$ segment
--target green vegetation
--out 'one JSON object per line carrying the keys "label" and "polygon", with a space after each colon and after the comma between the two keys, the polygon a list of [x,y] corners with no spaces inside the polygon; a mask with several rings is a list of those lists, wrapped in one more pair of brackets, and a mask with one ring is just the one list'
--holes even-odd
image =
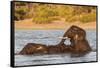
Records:
{"label": "green vegetation", "polygon": [[82,16],[81,18],[80,16],[80,21],[84,23],[88,22],[92,22],[96,20],[96,14],[92,13],[89,14],[83,15]]}
{"label": "green vegetation", "polygon": [[21,20],[25,19],[26,15],[25,17],[26,13],[27,15],[28,9],[24,8],[20,8],[16,10],[15,14],[16,20],[22,19]]}
{"label": "green vegetation", "polygon": [[35,14],[33,17],[33,22],[40,23],[50,23],[54,20],[56,19],[53,17],[57,15],[56,11],[55,11],[51,8],[49,7],[48,9],[47,5],[40,5],[42,6],[38,6],[38,8],[36,8],[37,13],[36,11]]}
{"label": "green vegetation", "polygon": [[65,22],[78,22],[76,21],[84,23],[96,21],[96,7],[88,6],[78,6],[64,5],[60,5],[48,4],[32,3],[16,2],[15,11],[15,20],[21,20],[29,18],[32,18],[33,19],[33,23],[39,23],[37,24],[48,23],[52,23],[52,21],[59,20],[62,18],[66,19],[65,20]]}

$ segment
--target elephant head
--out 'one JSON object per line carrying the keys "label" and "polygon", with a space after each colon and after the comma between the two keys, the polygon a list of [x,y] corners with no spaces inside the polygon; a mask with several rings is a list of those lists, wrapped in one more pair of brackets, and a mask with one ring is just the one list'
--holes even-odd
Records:
{"label": "elephant head", "polygon": [[[74,25],[73,25],[64,33],[63,37],[67,37],[70,38],[71,42],[73,40],[84,40],[86,38],[86,34],[85,30],[84,30],[81,28]],[[60,45],[64,44],[64,43],[66,39],[62,39],[60,43],[59,42]]]}
{"label": "elephant head", "polygon": [[[91,51],[91,47],[90,47],[88,42],[86,38],[86,34],[85,30],[84,30],[81,28],[73,25],[73,26],[70,27],[67,31],[67,33],[66,31],[63,37],[67,37],[70,38],[71,46],[71,52],[75,54],[75,53],[79,54],[79,55],[84,53],[85,54],[90,51]],[[64,44],[64,43],[66,39],[63,39],[60,43],[60,44]]]}
{"label": "elephant head", "polygon": [[72,25],[74,26],[71,26],[67,31],[64,36],[68,36],[66,37],[73,39],[81,40],[85,39],[86,35],[85,29],[84,31],[82,28]]}

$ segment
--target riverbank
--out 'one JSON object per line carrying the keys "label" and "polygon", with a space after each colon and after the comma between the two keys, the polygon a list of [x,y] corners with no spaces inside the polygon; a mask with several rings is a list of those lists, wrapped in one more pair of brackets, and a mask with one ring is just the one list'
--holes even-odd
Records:
{"label": "riverbank", "polygon": [[18,30],[23,30],[21,29],[26,30],[47,30],[51,29],[49,30],[60,29],[66,29],[73,25],[79,26],[80,27],[84,29],[96,29],[96,22],[83,23],[77,22],[73,22],[71,23],[63,21],[53,21],[52,23],[48,24],[37,24],[32,21],[32,19],[27,19],[25,20],[15,21],[15,29]]}

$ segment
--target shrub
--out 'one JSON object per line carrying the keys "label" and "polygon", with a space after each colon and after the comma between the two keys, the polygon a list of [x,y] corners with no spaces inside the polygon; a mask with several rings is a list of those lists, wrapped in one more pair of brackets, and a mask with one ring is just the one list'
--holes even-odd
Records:
{"label": "shrub", "polygon": [[[96,7],[79,6],[75,6],[63,5],[59,5],[45,4],[33,4],[23,3],[17,2],[17,5],[15,5],[19,7],[15,8],[15,14],[14,19],[16,20],[20,20],[28,18],[32,18],[34,23],[50,23],[55,20],[63,20],[63,17],[65,21],[66,19],[66,22],[74,22],[79,21],[84,23],[89,22],[95,21],[96,19]],[[32,8],[29,8],[30,7]]]}
{"label": "shrub", "polygon": [[40,17],[35,17],[33,18],[33,22],[34,22],[38,24],[51,23],[52,22],[52,18]]}
{"label": "shrub", "polygon": [[67,16],[66,19],[67,22],[74,22],[79,21],[79,15],[74,15],[76,16],[71,15],[69,16]]}
{"label": "shrub", "polygon": [[96,21],[96,14],[95,13],[91,13],[89,14],[85,14],[80,17],[80,22],[86,23],[89,22]]}
{"label": "shrub", "polygon": [[51,23],[52,21],[58,19],[54,17],[58,15],[58,13],[54,10],[52,10],[54,9],[47,6],[43,5],[41,7],[40,5],[37,9],[37,13],[36,11],[34,18],[33,16],[33,22],[41,24],[42,23]]}
{"label": "shrub", "polygon": [[22,20],[26,18],[26,14],[28,13],[28,9],[26,8],[19,8],[15,10],[15,21],[17,19],[18,20]]}

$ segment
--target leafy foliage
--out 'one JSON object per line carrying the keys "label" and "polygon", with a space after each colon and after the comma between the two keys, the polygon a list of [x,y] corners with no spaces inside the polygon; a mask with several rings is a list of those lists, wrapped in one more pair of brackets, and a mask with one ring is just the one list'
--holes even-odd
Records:
{"label": "leafy foliage", "polygon": [[38,24],[47,23],[52,23],[52,21],[56,20],[60,20],[60,18],[64,18],[66,22],[75,22],[79,21],[83,23],[87,22],[91,22],[96,20],[96,7],[88,6],[77,6],[65,5],[61,5],[47,4],[43,4],[37,3],[39,4],[35,3],[29,3],[17,2],[18,5],[15,6],[15,20],[22,20],[28,18],[33,18],[33,23],[40,23]]}

